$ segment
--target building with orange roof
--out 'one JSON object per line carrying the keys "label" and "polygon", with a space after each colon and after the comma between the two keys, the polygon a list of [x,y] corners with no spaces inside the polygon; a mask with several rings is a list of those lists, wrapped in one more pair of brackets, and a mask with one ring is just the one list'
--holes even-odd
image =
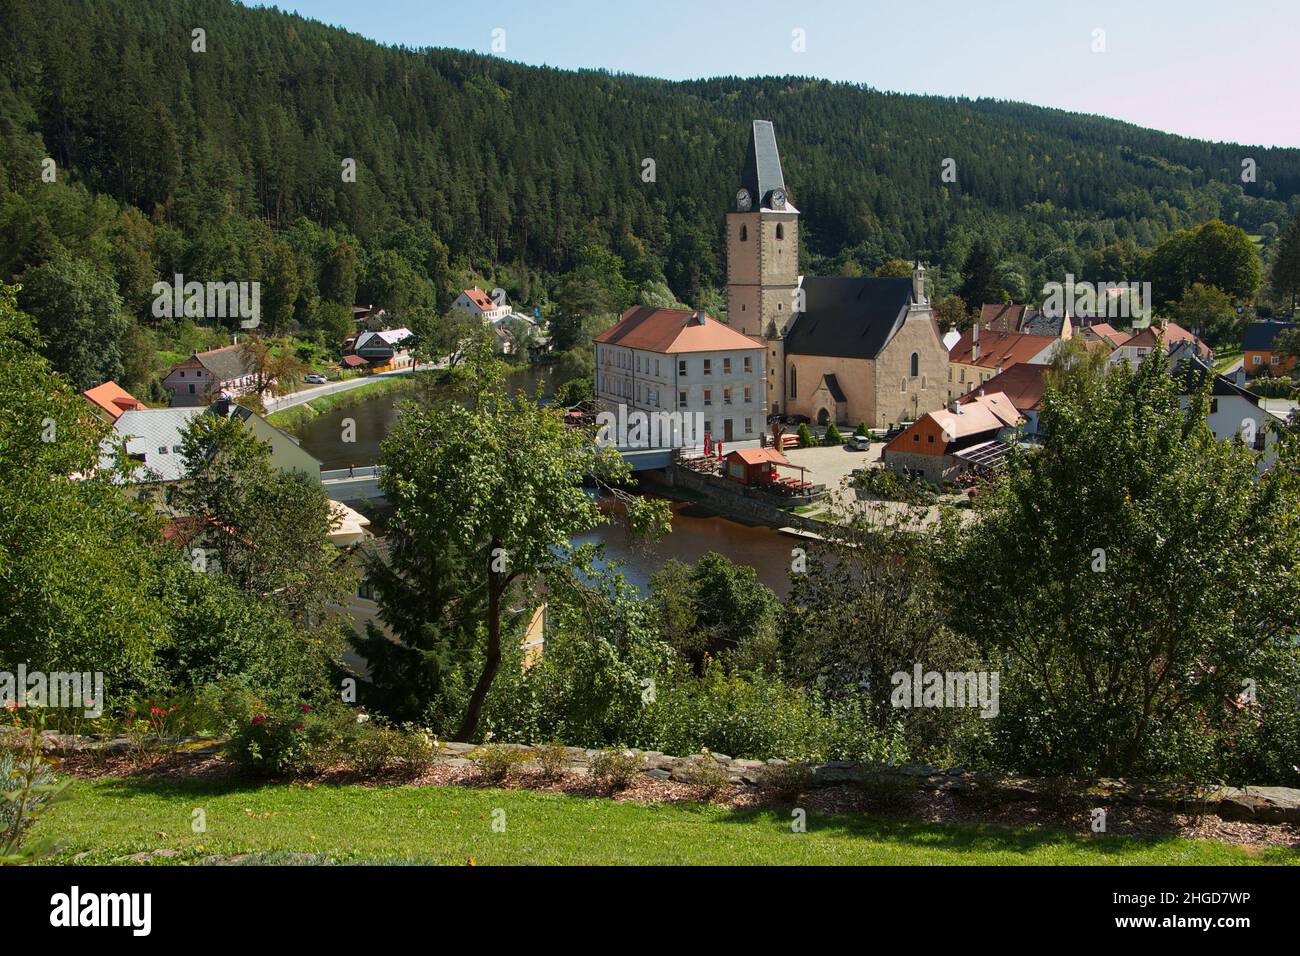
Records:
{"label": "building with orange roof", "polygon": [[952,479],[971,469],[996,467],[1009,449],[1006,439],[1026,421],[1006,394],[999,392],[972,395],[965,401],[944,409],[928,412],[886,444],[882,452],[884,466],[896,472],[919,477],[936,484]]}
{"label": "building with orange roof", "polygon": [[1019,414],[1025,419],[1024,430],[1026,436],[1036,436],[1039,431],[1038,421],[1050,366],[1031,363],[1018,363],[987,381],[974,392],[968,393],[958,399],[959,404],[971,404],[986,395],[1003,394]]}
{"label": "building with orange roof", "polygon": [[114,382],[110,380],[80,393],[93,407],[97,416],[107,423],[115,422],[124,412],[146,408],[144,404]]}
{"label": "building with orange roof", "polygon": [[1062,338],[1055,336],[1036,335],[1010,331],[993,331],[981,328],[980,322],[965,331],[948,353],[949,363],[947,388],[949,401],[974,391],[1010,367],[1021,363],[1046,365],[1050,363]]}
{"label": "building with orange roof", "polygon": [[595,399],[602,410],[617,413],[619,405],[649,414],[677,412],[701,423],[702,433],[721,441],[756,440],[765,432],[767,396],[765,386],[764,345],[700,311],[634,306],[611,328],[595,337]]}
{"label": "building with orange roof", "polygon": [[1107,369],[1113,369],[1120,361],[1127,362],[1135,370],[1144,358],[1159,346],[1168,355],[1183,349],[1190,350],[1203,360],[1212,361],[1214,352],[1193,333],[1172,322],[1153,324],[1137,331],[1116,348],[1108,360]]}
{"label": "building with orange roof", "polygon": [[508,317],[513,309],[505,299],[503,292],[499,294],[499,303],[492,294],[475,286],[464,291],[452,302],[451,310],[481,320],[487,323],[494,323]]}

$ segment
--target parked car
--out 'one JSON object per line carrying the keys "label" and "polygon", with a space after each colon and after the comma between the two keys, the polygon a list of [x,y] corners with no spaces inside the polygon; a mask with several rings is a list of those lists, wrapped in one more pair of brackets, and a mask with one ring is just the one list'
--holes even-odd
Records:
{"label": "parked car", "polygon": [[306,374],[303,379],[304,383],[319,384],[323,384],[327,382],[327,378],[323,375],[318,373]]}
{"label": "parked car", "polygon": [[847,446],[850,450],[865,451],[870,449],[871,440],[869,436],[859,435],[855,434],[848,439]]}
{"label": "parked car", "polygon": [[914,423],[910,421],[904,421],[891,426],[884,435],[884,439],[887,443]]}

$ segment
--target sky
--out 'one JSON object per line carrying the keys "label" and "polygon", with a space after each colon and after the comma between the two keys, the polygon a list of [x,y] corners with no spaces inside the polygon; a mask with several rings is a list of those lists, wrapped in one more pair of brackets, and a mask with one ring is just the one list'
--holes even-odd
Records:
{"label": "sky", "polygon": [[1190,137],[1255,145],[1300,147],[1300,0],[1090,0],[808,0],[780,3],[773,0],[477,0],[282,0],[276,5],[385,43],[474,50],[529,64],[606,70],[672,79],[793,74],[857,83],[888,91],[1007,99],[1107,116]]}

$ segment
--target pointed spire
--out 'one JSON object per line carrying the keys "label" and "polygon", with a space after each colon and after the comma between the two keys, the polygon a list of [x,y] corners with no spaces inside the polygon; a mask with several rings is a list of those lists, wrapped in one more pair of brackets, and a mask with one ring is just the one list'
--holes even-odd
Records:
{"label": "pointed spire", "polygon": [[755,208],[767,205],[771,191],[785,188],[773,124],[768,120],[754,120],[751,127],[742,179],[742,184],[749,192]]}

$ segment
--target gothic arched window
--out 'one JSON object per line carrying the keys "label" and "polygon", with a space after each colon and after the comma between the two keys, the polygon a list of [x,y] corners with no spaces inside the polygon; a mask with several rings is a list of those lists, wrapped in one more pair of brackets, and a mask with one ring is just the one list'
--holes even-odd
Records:
{"label": "gothic arched window", "polygon": [[913,352],[911,355],[911,369],[910,374],[913,378],[919,375],[919,353]]}
{"label": "gothic arched window", "polygon": [[742,224],[740,228],[739,238],[741,242],[747,241],[747,226]]}
{"label": "gothic arched window", "polygon": [[797,371],[795,366],[791,364],[790,371],[790,398],[794,400],[797,396]]}
{"label": "gothic arched window", "polygon": [[775,230],[775,238],[778,240],[783,240],[784,236],[783,225],[778,223]]}

